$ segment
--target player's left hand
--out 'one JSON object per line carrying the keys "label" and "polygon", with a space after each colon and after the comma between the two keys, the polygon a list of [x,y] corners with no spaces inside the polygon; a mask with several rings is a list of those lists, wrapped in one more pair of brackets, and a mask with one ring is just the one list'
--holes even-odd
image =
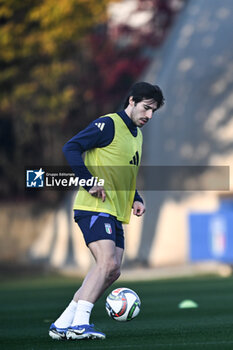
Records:
{"label": "player's left hand", "polygon": [[138,201],[135,201],[133,204],[133,214],[137,216],[142,216],[145,212],[145,208],[144,204]]}

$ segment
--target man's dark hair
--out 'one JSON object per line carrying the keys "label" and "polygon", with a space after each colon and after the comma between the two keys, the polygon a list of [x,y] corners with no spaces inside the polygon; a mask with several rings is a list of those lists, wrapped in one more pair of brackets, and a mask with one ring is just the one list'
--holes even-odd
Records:
{"label": "man's dark hair", "polygon": [[136,104],[137,103],[145,99],[152,99],[156,101],[158,105],[157,109],[159,109],[164,103],[164,99],[163,94],[159,86],[150,84],[146,82],[139,82],[135,84],[134,84],[129,92],[128,96],[125,101],[124,108],[126,108],[129,104],[129,99],[131,95]]}

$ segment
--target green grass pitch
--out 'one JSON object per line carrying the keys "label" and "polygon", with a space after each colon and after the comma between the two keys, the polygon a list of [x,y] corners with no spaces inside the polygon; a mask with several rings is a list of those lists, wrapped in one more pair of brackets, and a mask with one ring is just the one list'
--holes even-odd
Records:
{"label": "green grass pitch", "polygon": [[[127,349],[144,350],[157,349],[186,350],[199,349],[217,350],[233,349],[233,278],[208,277],[166,280],[142,282],[124,282],[114,284],[97,303],[92,314],[92,322],[107,335],[106,340],[58,341],[52,340],[48,335],[48,329],[50,324],[66,306],[70,300],[79,283],[74,279],[56,276],[22,280],[17,282],[9,281],[1,283],[0,292],[0,350],[14,349],[21,350],[94,349],[105,350],[118,349],[122,350]],[[140,296],[142,303],[141,311],[137,318],[129,322],[118,322],[109,318],[104,307],[106,295],[113,289],[121,286],[130,288],[136,291]],[[178,303],[185,299],[191,299],[197,302],[199,307],[195,309],[178,309]]]}

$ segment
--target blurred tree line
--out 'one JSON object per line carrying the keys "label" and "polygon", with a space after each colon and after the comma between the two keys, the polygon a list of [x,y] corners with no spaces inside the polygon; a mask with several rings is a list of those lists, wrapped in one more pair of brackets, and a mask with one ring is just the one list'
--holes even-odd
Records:
{"label": "blurred tree line", "polygon": [[[0,0],[0,173],[0,192],[2,198],[13,198],[25,195],[25,168],[30,166],[59,165],[65,164],[61,148],[68,139],[87,125],[90,121],[103,114],[114,110],[126,93],[130,86],[137,78],[149,62],[149,58],[142,54],[146,39],[153,46],[159,45],[174,15],[171,5],[175,0],[164,0],[138,1],[138,7],[150,4],[153,14],[151,32],[141,36],[136,32],[137,40],[133,40],[129,46],[118,45],[119,41],[113,41],[108,30],[107,9],[112,0],[39,0]],[[125,25],[120,28],[119,33],[129,34],[133,30]]]}

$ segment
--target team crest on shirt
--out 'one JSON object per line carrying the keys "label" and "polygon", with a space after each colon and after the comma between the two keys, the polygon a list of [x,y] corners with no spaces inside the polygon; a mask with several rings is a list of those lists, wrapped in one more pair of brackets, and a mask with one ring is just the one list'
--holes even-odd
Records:
{"label": "team crest on shirt", "polygon": [[111,224],[107,223],[103,224],[105,225],[105,229],[108,234],[112,234],[112,231]]}

